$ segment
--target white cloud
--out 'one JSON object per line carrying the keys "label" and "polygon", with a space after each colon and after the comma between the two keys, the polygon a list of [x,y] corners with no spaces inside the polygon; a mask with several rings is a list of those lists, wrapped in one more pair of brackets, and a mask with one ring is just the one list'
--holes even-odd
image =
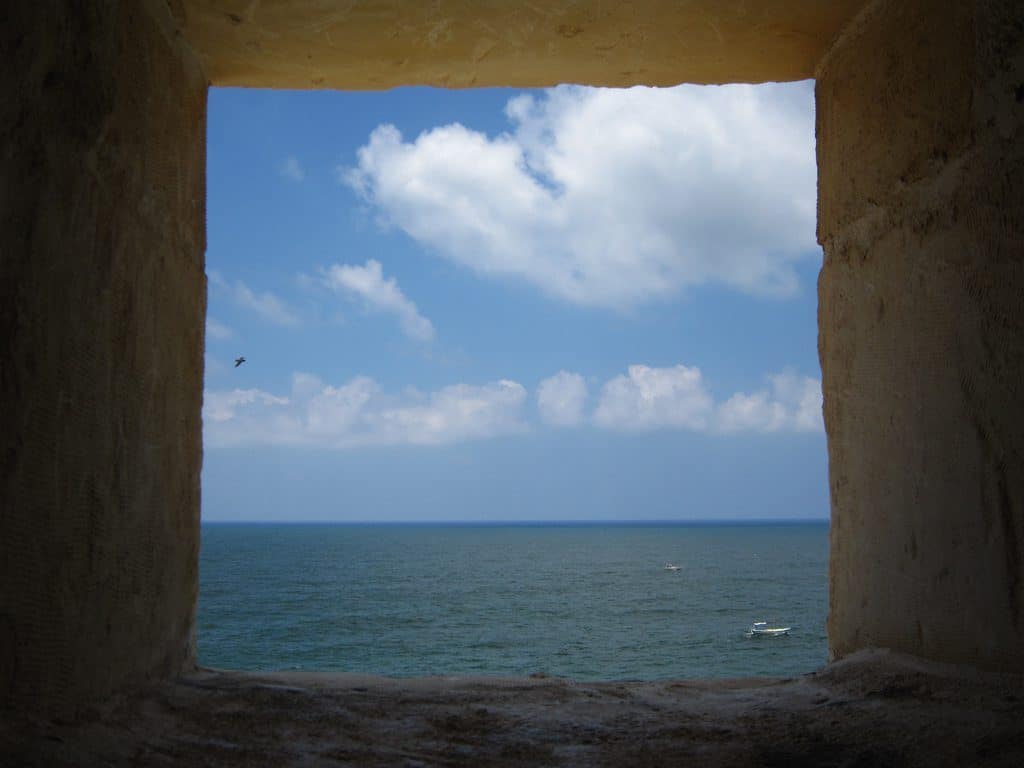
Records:
{"label": "white cloud", "polygon": [[760,391],[752,394],[736,393],[718,408],[717,429],[723,432],[748,431],[773,432],[785,430],[807,432],[823,430],[821,381],[789,371],[768,376],[772,391]]}
{"label": "white cloud", "polygon": [[215,288],[229,295],[236,304],[253,312],[265,320],[273,324],[283,326],[299,326],[299,317],[286,303],[269,291],[256,293],[241,281],[237,281],[232,285],[217,272],[212,270],[208,272],[208,283]]}
{"label": "white cloud", "polygon": [[[410,389],[399,395],[385,393],[373,379],[361,375],[335,387],[310,374],[295,373],[288,395],[276,395],[255,388],[204,393],[204,438],[209,445],[257,444],[298,445],[340,449],[371,445],[439,445],[524,432],[530,428],[523,415],[527,391],[515,381],[502,380],[483,385],[454,384],[426,394]],[[820,381],[788,371],[768,376],[771,390],[735,394],[717,406],[707,389],[699,368],[680,365],[664,369],[632,364],[627,373],[606,382],[591,417],[595,427],[622,432],[640,432],[672,429],[702,433],[797,432],[822,432]],[[584,424],[587,387],[581,375],[562,371],[537,386],[538,411],[543,422],[563,427]]]}
{"label": "white cloud", "polygon": [[587,396],[587,387],[582,375],[561,371],[553,376],[544,380],[539,384],[537,392],[537,402],[542,421],[557,426],[573,426],[580,423],[584,416],[584,407]]}
{"label": "white cloud", "polygon": [[223,340],[227,340],[233,337],[233,331],[227,326],[221,323],[208,315],[206,322],[206,335],[208,339]]}
{"label": "white cloud", "polygon": [[305,172],[297,158],[293,155],[289,155],[282,164],[279,169],[282,176],[294,182],[298,183],[303,181],[305,177]]}
{"label": "white cloud", "polygon": [[618,308],[675,296],[687,287],[717,282],[747,293],[786,296],[798,289],[793,263],[818,248],[815,242],[816,175],[814,153],[813,95],[809,83],[779,85],[683,86],[667,89],[638,88],[619,90],[565,86],[512,99],[505,108],[514,131],[492,138],[457,124],[434,128],[407,142],[393,125],[380,125],[358,152],[356,168],[342,169],[344,179],[394,225],[449,259],[485,275],[525,279],[551,296],[579,304]]}
{"label": "white cloud", "polygon": [[714,407],[712,398],[705,388],[699,368],[680,365],[670,368],[652,368],[642,365],[630,365],[628,375],[615,377],[604,385],[599,403],[594,413],[594,421],[599,426],[615,430],[638,431],[665,428],[687,429],[701,431],[708,428]]}
{"label": "white cloud", "polygon": [[229,421],[235,418],[240,410],[247,406],[259,405],[264,406],[279,406],[288,404],[288,398],[276,397],[256,389],[237,389],[227,392],[204,392],[203,415],[204,419],[220,422]]}
{"label": "white cloud", "polygon": [[786,422],[787,415],[783,404],[772,400],[768,392],[760,391],[752,394],[736,393],[718,408],[718,429],[723,432],[752,431],[772,432],[781,428]]}
{"label": "white cloud", "polygon": [[679,365],[671,368],[652,368],[641,365],[629,366],[627,376],[617,376],[605,384],[593,417],[596,426],[621,431],[645,431],[661,429],[682,429],[700,432],[734,433],[739,432],[819,432],[823,430],[821,413],[822,399],[820,380],[786,371],[767,376],[772,389],[751,393],[736,393],[718,406],[706,388],[699,368]]}
{"label": "white cloud", "polygon": [[369,259],[364,266],[348,265],[333,265],[324,271],[324,282],[334,290],[361,298],[371,310],[392,314],[396,316],[404,333],[411,338],[420,341],[431,341],[434,337],[435,331],[431,322],[420,314],[415,304],[404,295],[394,278],[384,279],[381,265],[377,260]]}
{"label": "white cloud", "polygon": [[516,433],[527,429],[521,415],[527,392],[519,383],[503,380],[479,386],[458,383],[425,395],[412,390],[399,397],[386,395],[369,377],[357,377],[340,386],[327,385],[310,374],[294,374],[291,394],[286,397],[255,390],[235,390],[227,392],[207,392],[204,405],[205,439],[214,445],[250,443],[305,445],[333,448],[348,448],[367,445],[436,445]]}
{"label": "white cloud", "polygon": [[417,444],[437,444],[460,440],[477,439],[524,430],[524,425],[520,419],[521,408],[526,398],[526,390],[516,382],[502,380],[482,386],[459,384],[446,387],[430,395],[425,404],[384,409],[373,417],[375,430],[385,443],[406,442]]}

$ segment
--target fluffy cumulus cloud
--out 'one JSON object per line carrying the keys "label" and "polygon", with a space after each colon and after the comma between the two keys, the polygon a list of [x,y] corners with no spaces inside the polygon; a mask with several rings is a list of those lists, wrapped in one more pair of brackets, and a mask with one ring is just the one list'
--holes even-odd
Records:
{"label": "fluffy cumulus cloud", "polygon": [[363,265],[334,265],[324,270],[323,277],[325,285],[338,292],[362,300],[369,310],[395,315],[404,333],[411,338],[420,341],[430,341],[434,338],[435,330],[430,320],[420,314],[415,304],[404,295],[394,278],[384,279],[380,262],[370,259]]}
{"label": "fluffy cumulus cloud", "polygon": [[[311,374],[295,373],[290,393],[279,395],[252,388],[205,392],[203,412],[205,440],[212,446],[247,444],[301,445],[340,449],[371,445],[439,445],[519,433],[531,429],[524,412],[528,392],[518,382],[502,380],[482,385],[454,384],[426,394],[410,388],[399,395],[385,393],[373,379],[360,375],[341,385],[329,385]],[[586,414],[587,387],[582,375],[562,371],[540,383],[535,396],[541,421],[561,428],[589,424],[599,429],[633,433],[664,430],[725,434],[822,431],[820,380],[786,371],[768,376],[769,388],[752,393],[737,393],[717,404],[698,368],[681,365],[665,368],[631,365],[626,374],[607,380],[590,415]]]}
{"label": "fluffy cumulus cloud", "polygon": [[209,271],[208,280],[211,287],[229,296],[235,304],[255,314],[265,321],[280,326],[294,327],[300,324],[299,316],[282,300],[270,291],[258,293],[254,291],[241,281],[230,283],[215,271]]}
{"label": "fluffy cumulus cloud", "polygon": [[605,384],[593,417],[596,426],[621,431],[647,431],[661,429],[682,429],[691,431],[725,433],[748,432],[819,432],[823,430],[821,381],[788,371],[768,376],[770,389],[749,393],[736,393],[718,405],[707,389],[700,370],[695,367],[652,368],[641,365],[629,366],[628,375],[615,377]]}
{"label": "fluffy cumulus cloud", "polygon": [[204,437],[212,446],[251,443],[318,446],[328,448],[348,448],[369,445],[436,445],[516,433],[527,429],[521,415],[527,392],[519,383],[503,380],[483,385],[454,384],[428,394],[409,391],[397,397],[383,393],[375,381],[367,377],[357,377],[339,386],[328,385],[311,374],[294,374],[290,395],[280,396],[253,389],[206,393],[204,407]]}
{"label": "fluffy cumulus cloud", "polygon": [[671,428],[702,431],[708,428],[714,411],[713,399],[706,390],[699,368],[680,365],[670,368],[653,368],[642,365],[631,365],[627,375],[613,378],[604,385],[594,416],[595,423],[599,426],[612,429],[631,431]]}
{"label": "fluffy cumulus cloud", "polygon": [[820,380],[798,375],[790,371],[769,376],[770,389],[749,394],[737,393],[720,406],[717,416],[717,429],[724,432],[751,431],[766,432],[787,431],[814,432],[823,430],[822,413],[822,393]]}
{"label": "fluffy cumulus cloud", "polygon": [[587,387],[582,375],[561,371],[555,375],[542,381],[537,388],[537,404],[542,421],[557,426],[575,426],[584,420],[584,408],[587,397]]}
{"label": "fluffy cumulus cloud", "polygon": [[458,124],[437,127],[407,141],[394,126],[380,125],[358,152],[356,167],[341,170],[345,179],[388,221],[438,253],[481,274],[525,280],[551,296],[583,305],[620,308],[675,296],[688,287],[717,282],[750,294],[785,296],[797,290],[794,261],[816,252],[813,99],[809,83],[783,85],[612,89],[561,87],[512,99],[505,108],[513,130],[492,138]]}

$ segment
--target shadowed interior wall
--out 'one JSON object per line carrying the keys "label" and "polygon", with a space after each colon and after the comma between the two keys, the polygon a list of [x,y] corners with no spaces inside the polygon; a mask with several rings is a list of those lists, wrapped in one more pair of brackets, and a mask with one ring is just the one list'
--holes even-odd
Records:
{"label": "shadowed interior wall", "polygon": [[0,138],[0,532],[0,704],[74,710],[79,703],[103,700],[109,693],[176,673],[192,657],[192,620],[196,598],[204,310],[205,77],[176,34],[165,2],[72,3],[49,1],[10,3],[3,12]]}
{"label": "shadowed interior wall", "polygon": [[832,507],[829,637],[832,653],[839,656],[869,646],[891,647],[935,659],[1023,671],[1024,595],[1024,49],[1024,6],[1013,0],[935,3],[930,0],[877,1],[848,29],[820,66],[817,80],[819,197],[819,238],[826,252],[819,284],[819,320]]}
{"label": "shadowed interior wall", "polygon": [[1024,176],[1022,10],[1013,0],[876,0],[829,46],[858,3],[803,0],[629,4],[627,19],[616,4],[555,2],[505,18],[507,4],[358,2],[342,8],[315,0],[262,4],[239,0],[111,0],[99,4],[42,0],[9,4],[0,32],[4,100],[0,100],[0,596],[0,705],[71,709],[179,672],[191,663],[197,576],[204,301],[204,171],[206,70],[215,83],[289,87],[376,87],[401,83],[542,85],[561,81],[618,84],[807,78],[822,52],[818,86],[819,237],[827,254],[820,282],[820,340],[833,507],[830,642],[836,656],[877,644],[937,658],[1019,670],[1024,600],[1024,362],[1022,222]]}

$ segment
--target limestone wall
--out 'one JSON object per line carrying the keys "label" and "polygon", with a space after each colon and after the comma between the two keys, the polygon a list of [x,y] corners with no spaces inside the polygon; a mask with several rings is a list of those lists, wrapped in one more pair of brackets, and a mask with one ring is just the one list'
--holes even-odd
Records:
{"label": "limestone wall", "polygon": [[826,253],[819,285],[820,346],[829,450],[832,511],[829,639],[834,656],[868,646],[892,647],[935,659],[1024,671],[1024,404],[1024,7],[1013,0],[945,1],[887,0],[876,2],[850,27],[823,61],[817,75],[819,198],[819,239]]}
{"label": "limestone wall", "polygon": [[819,237],[826,254],[820,285],[820,340],[833,507],[830,642],[837,657],[866,646],[887,646],[938,659],[1023,670],[1024,596],[1024,76],[1024,7],[1014,0],[876,0],[829,46],[861,0],[609,4],[561,2],[513,6],[499,2],[414,4],[375,0],[339,6],[308,0],[263,5],[242,0],[111,0],[97,4],[39,0],[9,4],[0,32],[0,397],[0,705],[68,711],[175,673],[191,664],[197,574],[204,300],[204,170],[206,73],[215,83],[281,87],[382,87],[401,83],[539,85],[565,81],[623,84],[804,78],[825,50],[818,74]]}
{"label": "limestone wall", "polygon": [[809,78],[819,57],[865,0],[748,0],[739,3],[720,0],[608,0],[540,0],[536,2],[509,2],[505,0],[356,0],[342,3],[319,0],[277,0],[261,3],[248,0],[175,0],[173,4],[184,31],[214,85],[285,88],[381,89],[414,84],[454,87],[508,86],[536,87],[567,83],[616,86],[779,81]]}
{"label": "limestone wall", "polygon": [[0,705],[73,711],[79,705],[178,671],[191,657],[197,564],[204,306],[204,211],[205,79],[191,55],[181,47],[165,2],[132,0],[79,3],[37,0],[6,4],[0,36],[0,252]]}

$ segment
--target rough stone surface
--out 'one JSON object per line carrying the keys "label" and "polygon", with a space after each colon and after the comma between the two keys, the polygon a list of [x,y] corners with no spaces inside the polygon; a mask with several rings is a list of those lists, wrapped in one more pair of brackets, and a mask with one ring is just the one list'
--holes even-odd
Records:
{"label": "rough stone surface", "polygon": [[582,684],[558,679],[498,679],[444,678],[404,680],[321,674],[251,674],[202,672],[121,703],[78,724],[23,718],[0,723],[0,751],[8,757],[7,765],[44,767],[157,765],[220,766],[700,766],[1001,766],[1024,765],[1024,690],[1020,676],[988,676],[926,664],[906,657],[876,654],[852,658],[815,674],[795,679]]}
{"label": "rough stone surface", "polygon": [[[247,677],[198,676],[131,701],[79,729],[12,716],[13,711],[78,713],[112,695],[171,678],[191,665],[198,537],[204,295],[205,85],[384,88],[399,83],[541,85],[562,81],[618,85],[806,78],[825,49],[818,73],[819,237],[827,254],[820,282],[820,340],[833,507],[830,642],[836,657],[873,645],[1006,670],[1024,670],[1024,243],[1023,6],[1015,0],[875,0],[828,45],[862,2],[548,2],[328,3],[317,0],[111,0],[102,3],[8,2],[0,26],[0,147],[0,700],[7,742],[30,764],[74,764],[230,757],[240,764],[300,759],[327,761],[318,745],[337,744],[337,761],[358,762],[375,741],[390,747],[373,759],[467,762],[462,753],[510,762],[654,762],[657,755],[719,755],[722,761],[779,762],[798,754],[837,764],[915,764],[915,749],[957,733],[970,745],[961,763],[1020,758],[1020,731],[988,731],[971,716],[1019,717],[1018,699],[996,700],[979,690],[883,683],[833,710],[828,672],[806,681],[743,687],[656,684],[579,686],[561,682],[474,689],[472,682],[367,685],[367,691],[296,681],[285,691]],[[903,746],[880,752],[863,745],[858,728]],[[780,753],[771,746],[788,727],[795,734]],[[906,734],[903,720],[924,728],[920,741]]]}
{"label": "rough stone surface", "polygon": [[828,439],[832,510],[829,639],[835,656],[872,646],[896,648],[931,658],[1024,670],[1024,369],[1024,5],[1010,0],[935,3],[930,0],[886,0],[874,3],[838,41],[818,70],[819,239],[826,253],[819,285],[820,348]]}
{"label": "rough stone surface", "polygon": [[0,29],[0,148],[0,496],[0,705],[69,711],[117,690],[178,673],[189,658],[196,591],[201,437],[200,417],[205,299],[204,256],[205,77],[175,36],[173,22],[163,2],[71,3],[41,0],[6,4]]}
{"label": "rough stone surface", "polygon": [[319,0],[276,0],[272,3],[247,0],[175,0],[185,33],[215,85],[290,88],[380,89],[412,84],[452,87],[489,86],[546,86],[563,82],[615,86],[778,81],[810,78],[821,54],[865,0],[747,0],[743,2],[716,0],[637,0],[633,2],[587,2],[559,0],[530,3],[471,0],[439,0],[433,3],[386,0],[328,3]]}

